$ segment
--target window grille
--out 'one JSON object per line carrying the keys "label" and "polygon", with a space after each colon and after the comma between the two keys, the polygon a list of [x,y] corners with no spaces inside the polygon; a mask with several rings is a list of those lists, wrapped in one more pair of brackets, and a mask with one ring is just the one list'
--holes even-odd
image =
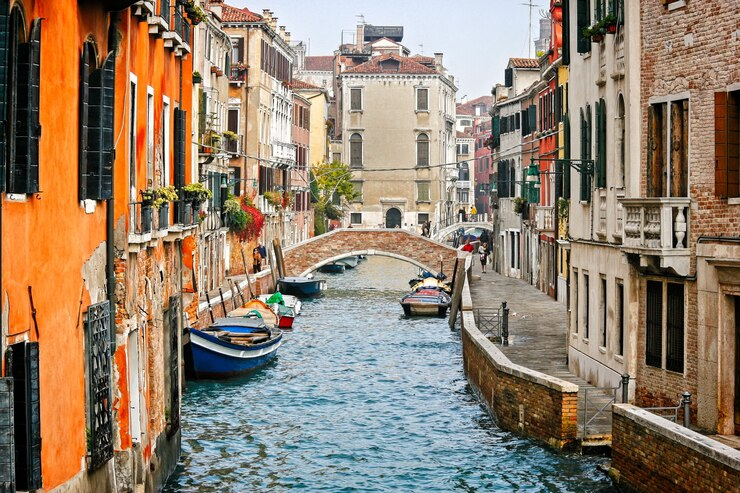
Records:
{"label": "window grille", "polygon": [[181,329],[180,321],[181,317],[180,299],[179,294],[170,296],[168,314],[169,320],[170,342],[169,354],[170,354],[169,366],[170,378],[170,400],[169,419],[168,436],[173,436],[180,427],[180,360],[179,355],[180,341],[179,336]]}
{"label": "window grille", "polygon": [[428,100],[428,89],[423,89],[419,88],[417,91],[417,110],[421,110],[425,111],[429,109]]}
{"label": "window grille", "polygon": [[424,133],[417,135],[417,166],[429,166],[429,147],[430,143],[428,135]]}
{"label": "window grille", "polygon": [[351,168],[361,168],[363,165],[363,147],[362,136],[357,133],[353,133],[350,138],[350,164]]}
{"label": "window grille", "polygon": [[94,470],[104,465],[113,455],[113,438],[111,372],[112,360],[111,351],[110,318],[110,304],[107,300],[89,307],[85,319],[87,364],[88,364],[89,433],[88,440],[89,468]]}

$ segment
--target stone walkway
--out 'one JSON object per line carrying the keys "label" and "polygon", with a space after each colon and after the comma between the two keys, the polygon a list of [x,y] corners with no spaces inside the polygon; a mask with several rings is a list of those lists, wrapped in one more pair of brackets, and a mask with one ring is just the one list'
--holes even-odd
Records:
{"label": "stone walkway", "polygon": [[[521,279],[504,277],[489,268],[486,273],[481,273],[481,267],[476,255],[472,273],[471,292],[474,308],[494,310],[500,306],[502,301],[506,301],[509,309],[509,346],[497,345],[512,362],[575,384],[579,385],[579,436],[583,435],[583,397],[587,388],[594,389],[592,385],[569,371],[566,363],[567,347],[567,311],[564,305],[556,301]],[[593,420],[588,427],[589,435],[598,437],[611,434],[611,412],[605,412]],[[589,419],[593,414],[593,409],[606,406],[609,411],[611,396],[602,391],[589,391]]]}

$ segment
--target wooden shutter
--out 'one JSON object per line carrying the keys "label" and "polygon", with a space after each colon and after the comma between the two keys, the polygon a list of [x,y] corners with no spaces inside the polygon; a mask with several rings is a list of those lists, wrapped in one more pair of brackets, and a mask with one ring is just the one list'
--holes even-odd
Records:
{"label": "wooden shutter", "polygon": [[359,134],[353,134],[350,138],[350,163],[351,167],[356,168],[362,168],[362,140]]}
{"label": "wooden shutter", "polygon": [[715,185],[715,196],[722,198],[728,198],[728,193],[727,181],[728,175],[728,144],[727,105],[728,93],[724,92],[716,92],[714,97],[715,101]]}
{"label": "wooden shutter", "polygon": [[238,118],[239,120],[239,111],[235,109],[228,109],[228,130],[235,133],[238,133],[239,123]]}
{"label": "wooden shutter", "polygon": [[428,110],[428,89],[417,89],[417,110]]}
{"label": "wooden shutter", "polygon": [[513,68],[510,68],[510,67],[505,69],[505,87],[512,87],[513,85]]}
{"label": "wooden shutter", "polygon": [[562,0],[562,44],[561,51],[562,63],[564,66],[568,66],[570,62],[570,20],[569,16],[570,8],[569,4],[571,0]]}
{"label": "wooden shutter", "polygon": [[528,111],[529,129],[530,133],[537,131],[537,111],[536,106],[533,104],[529,106]]}
{"label": "wooden shutter", "polygon": [[426,134],[421,134],[417,139],[417,166],[429,166],[429,140]]}
{"label": "wooden shutter", "polygon": [[185,185],[185,135],[186,111],[179,108],[175,108],[174,113],[174,187],[179,190]]}
{"label": "wooden shutter", "polygon": [[41,129],[39,118],[39,104],[41,25],[41,19],[35,19],[32,24],[29,41],[19,46],[18,51],[17,117],[17,125],[15,133],[15,160],[11,162],[10,181],[8,188],[9,193],[35,193],[39,191],[39,152],[38,148]]}
{"label": "wooden shutter", "polygon": [[645,361],[647,365],[659,368],[662,367],[662,296],[662,283],[657,281],[647,281],[646,298],[646,348]]}
{"label": "wooden shutter", "polygon": [[597,188],[606,188],[607,183],[606,170],[606,138],[607,133],[606,128],[607,121],[606,116],[606,106],[605,101],[602,99],[596,103],[597,133]]}
{"label": "wooden shutter", "polygon": [[658,105],[650,105],[648,108],[648,124],[647,155],[648,159],[647,166],[647,195],[650,197],[659,197],[663,196],[664,151],[663,140],[663,123],[662,106]]}
{"label": "wooden shutter", "polygon": [[87,135],[87,172],[86,199],[104,200],[112,197],[113,150],[114,98],[115,74],[115,59],[112,51],[99,69],[93,71],[89,79],[89,96],[87,122],[88,126]]}
{"label": "wooden shutter", "polygon": [[671,177],[670,196],[675,197],[685,197],[688,195],[687,184],[688,179],[687,172],[688,165],[687,160],[688,134],[688,126],[687,122],[688,112],[688,100],[682,100],[670,103],[671,145],[670,149],[671,163]]}
{"label": "wooden shutter", "polygon": [[586,53],[591,51],[591,42],[590,38],[584,37],[582,32],[585,28],[590,27],[590,0],[577,0],[577,26],[576,30],[577,48],[578,53]]}
{"label": "wooden shutter", "polygon": [[[591,136],[590,113],[590,107],[586,106],[586,112],[581,114],[581,158],[584,160],[591,160]],[[591,198],[591,177],[588,173],[582,172],[580,174],[580,200],[584,202],[590,202]]]}
{"label": "wooden shutter", "polygon": [[[0,192],[5,190],[6,165],[7,157],[7,110],[8,112],[7,97],[8,61],[9,35],[9,2],[5,1],[0,1]],[[2,486],[2,479],[0,476],[0,486]]]}
{"label": "wooden shutter", "polygon": [[668,370],[682,373],[684,369],[684,285],[676,283],[667,283],[666,331],[666,369]]}
{"label": "wooden shutter", "polygon": [[14,435],[14,381],[10,376],[5,378],[0,378],[0,492],[6,492],[10,493],[15,491],[15,458]]}
{"label": "wooden shutter", "polygon": [[564,158],[567,160],[564,164],[562,172],[563,184],[563,198],[570,199],[571,193],[571,168],[569,163],[567,162],[571,157],[570,148],[570,123],[569,116],[567,113],[564,118],[563,126],[564,136]]}
{"label": "wooden shutter", "polygon": [[78,192],[79,200],[84,200],[88,198],[87,192],[88,178],[88,113],[90,60],[94,54],[94,45],[89,42],[84,42],[83,47],[82,56],[80,66],[79,119],[79,148],[78,153],[79,173]]}
{"label": "wooden shutter", "polygon": [[39,390],[39,354],[38,341],[14,345],[14,349],[22,347],[22,351],[14,351],[12,366],[15,389],[15,424],[16,446],[16,484],[19,490],[33,490],[40,489],[42,485],[41,468],[41,444]]}

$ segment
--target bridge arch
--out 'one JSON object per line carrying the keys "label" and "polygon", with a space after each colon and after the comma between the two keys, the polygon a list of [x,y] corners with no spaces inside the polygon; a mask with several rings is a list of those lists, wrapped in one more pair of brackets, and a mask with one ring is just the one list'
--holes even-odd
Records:
{"label": "bridge arch", "polygon": [[283,253],[287,275],[305,275],[333,261],[352,255],[379,255],[398,259],[412,264],[436,274],[441,270],[450,277],[458,254],[456,249],[425,237],[402,229],[368,229],[349,228],[335,230],[286,248]]}
{"label": "bridge arch", "polygon": [[459,222],[461,223],[456,223],[441,229],[434,234],[433,238],[439,241],[441,241],[446,237],[461,227],[465,229],[474,228],[479,228],[488,230],[489,232],[493,231],[492,224],[487,222]]}

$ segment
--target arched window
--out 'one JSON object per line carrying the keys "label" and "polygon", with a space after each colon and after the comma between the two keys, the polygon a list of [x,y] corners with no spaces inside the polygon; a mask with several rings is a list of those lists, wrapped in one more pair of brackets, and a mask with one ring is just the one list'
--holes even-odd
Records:
{"label": "arched window", "polygon": [[362,168],[363,164],[363,141],[362,136],[358,133],[353,133],[350,138],[350,168]]}
{"label": "arched window", "polygon": [[422,133],[417,136],[416,144],[417,142],[417,166],[429,166],[429,152],[430,144],[429,137],[426,133]]}
{"label": "arched window", "polygon": [[618,186],[623,187],[625,186],[625,182],[626,142],[625,108],[623,95],[619,93],[618,102],[617,136],[618,169]]}

